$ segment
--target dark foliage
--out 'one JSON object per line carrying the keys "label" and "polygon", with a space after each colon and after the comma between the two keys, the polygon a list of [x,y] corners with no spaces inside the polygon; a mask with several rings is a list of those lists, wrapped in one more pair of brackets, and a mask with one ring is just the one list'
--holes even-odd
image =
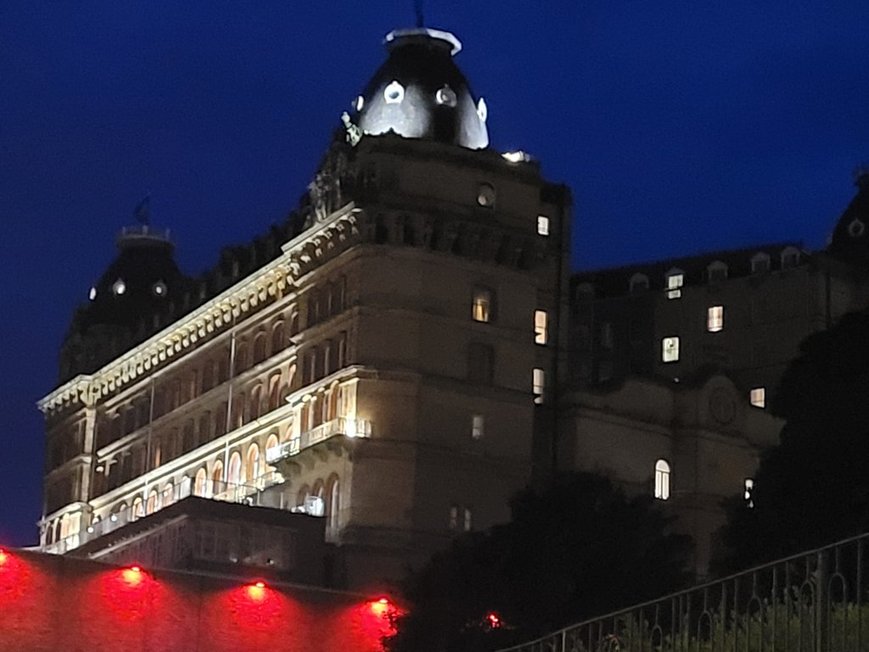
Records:
{"label": "dark foliage", "polygon": [[808,549],[869,530],[869,328],[869,314],[853,313],[843,317],[834,328],[809,336],[801,346],[801,354],[791,364],[783,377],[774,407],[776,414],[785,419],[780,444],[764,456],[755,478],[751,510],[740,499],[728,503],[728,522],[723,531],[723,539],[729,551],[717,566],[719,572],[733,571]]}
{"label": "dark foliage", "polygon": [[[522,491],[512,502],[513,520],[486,533],[477,533],[458,539],[448,551],[437,555],[405,584],[405,594],[412,605],[410,613],[397,621],[399,633],[386,643],[389,652],[455,652],[491,650],[534,637],[575,622],[666,593],[686,581],[684,569],[690,546],[689,538],[668,533],[669,518],[661,514],[647,495],[629,499],[605,478],[590,474],[569,474],[545,492]],[[484,622],[488,613],[496,613],[504,625],[493,629]]]}

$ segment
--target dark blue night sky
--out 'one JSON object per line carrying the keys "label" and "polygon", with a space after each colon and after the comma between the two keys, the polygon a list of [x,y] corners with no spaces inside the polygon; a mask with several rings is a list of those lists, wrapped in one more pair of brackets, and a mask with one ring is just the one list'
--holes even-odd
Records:
{"label": "dark blue night sky", "polygon": [[[246,241],[295,207],[341,115],[383,59],[381,39],[388,30],[413,24],[413,2],[312,2],[259,0],[255,2],[40,2],[0,2],[0,260],[3,264],[0,375],[0,543],[33,544],[41,506],[42,428],[35,401],[55,387],[57,351],[73,309],[112,258],[114,232],[132,221],[135,204],[150,191],[153,223],[172,228],[182,268],[195,273],[213,264],[221,245]],[[852,170],[869,158],[869,1],[686,1],[428,1],[426,24],[453,31],[465,44],[457,60],[477,93],[487,98],[492,146],[502,150],[522,148],[540,159],[547,177],[570,184],[575,196],[574,267],[586,268],[770,241],[802,240],[808,248],[819,248],[852,195]]]}

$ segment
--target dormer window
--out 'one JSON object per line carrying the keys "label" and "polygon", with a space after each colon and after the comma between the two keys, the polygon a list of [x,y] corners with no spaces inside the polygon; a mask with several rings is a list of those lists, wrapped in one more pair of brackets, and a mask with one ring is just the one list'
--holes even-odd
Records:
{"label": "dormer window", "polygon": [[493,207],[494,205],[496,196],[494,187],[490,184],[484,183],[479,185],[477,203],[483,207]]}
{"label": "dormer window", "polygon": [[457,103],[457,97],[455,93],[448,85],[445,85],[437,91],[435,96],[437,104],[450,107],[455,107]]}
{"label": "dormer window", "polygon": [[126,285],[124,281],[119,278],[113,283],[112,290],[115,295],[119,296],[124,294],[126,290]]}
{"label": "dormer window", "polygon": [[640,273],[636,273],[629,279],[629,291],[632,293],[649,290],[649,279],[647,275]]}
{"label": "dormer window", "polygon": [[770,269],[770,256],[764,252],[757,252],[751,259],[751,270],[752,274],[767,273]]}
{"label": "dormer window", "polygon": [[786,247],[781,254],[781,265],[782,269],[786,269],[793,268],[799,265],[800,259],[800,251],[794,247]]}
{"label": "dormer window", "polygon": [[677,299],[681,297],[681,289],[684,283],[684,272],[680,269],[674,268],[667,272],[665,279],[666,280],[667,296],[668,299]]}
{"label": "dormer window", "polygon": [[728,267],[723,261],[715,261],[707,266],[707,274],[709,282],[721,282],[726,280],[728,276]]}
{"label": "dormer window", "polygon": [[387,104],[400,104],[404,98],[405,92],[404,87],[397,81],[394,80],[384,88],[384,99]]}

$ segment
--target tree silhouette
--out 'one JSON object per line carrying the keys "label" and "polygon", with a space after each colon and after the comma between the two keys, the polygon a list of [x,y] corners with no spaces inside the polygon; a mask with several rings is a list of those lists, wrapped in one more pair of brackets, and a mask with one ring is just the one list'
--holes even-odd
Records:
{"label": "tree silhouette", "polygon": [[386,642],[389,652],[478,652],[526,640],[577,621],[669,592],[686,579],[684,568],[690,546],[689,538],[669,533],[669,518],[660,513],[649,496],[629,498],[604,477],[583,473],[562,476],[546,492],[522,491],[513,499],[511,523],[457,539],[449,550],[439,554],[405,583],[405,595],[412,605],[410,612],[397,620],[398,633]]}
{"label": "tree silhouette", "polygon": [[815,547],[869,530],[869,315],[860,312],[847,314],[832,329],[809,336],[802,344],[800,355],[791,363],[783,376],[773,407],[774,412],[785,419],[779,444],[764,455],[755,478],[751,508],[742,500],[731,500],[727,506],[728,521],[723,531],[723,539],[728,549],[716,565],[718,572],[732,571]]}

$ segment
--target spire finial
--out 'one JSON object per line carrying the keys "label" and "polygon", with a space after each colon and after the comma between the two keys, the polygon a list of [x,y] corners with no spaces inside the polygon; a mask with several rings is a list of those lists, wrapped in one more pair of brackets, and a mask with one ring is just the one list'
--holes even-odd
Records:
{"label": "spire finial", "polygon": [[420,28],[424,27],[424,21],[423,0],[415,0],[416,27]]}

